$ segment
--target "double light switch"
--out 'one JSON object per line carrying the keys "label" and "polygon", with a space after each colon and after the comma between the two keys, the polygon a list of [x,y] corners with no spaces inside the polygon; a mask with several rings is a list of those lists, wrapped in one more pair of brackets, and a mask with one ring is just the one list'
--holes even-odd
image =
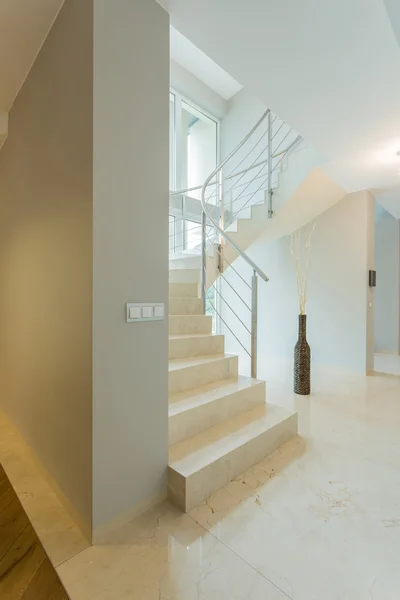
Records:
{"label": "double light switch", "polygon": [[129,322],[152,321],[164,319],[164,304],[158,303],[126,303],[126,321]]}

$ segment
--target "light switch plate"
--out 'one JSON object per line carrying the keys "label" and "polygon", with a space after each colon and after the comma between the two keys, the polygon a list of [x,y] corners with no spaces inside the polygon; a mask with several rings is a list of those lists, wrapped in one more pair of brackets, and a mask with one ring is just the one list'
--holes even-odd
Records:
{"label": "light switch plate", "polygon": [[155,305],[154,308],[154,317],[162,319],[164,318],[164,305]]}
{"label": "light switch plate", "polygon": [[129,309],[129,316],[130,320],[134,320],[141,319],[141,307],[137,306],[130,306]]}
{"label": "light switch plate", "polygon": [[151,306],[142,306],[142,315],[141,313],[142,318],[149,318],[153,317],[153,307]]}
{"label": "light switch plate", "polygon": [[130,323],[152,321],[157,321],[164,320],[165,314],[165,309],[163,303],[126,303],[126,322]]}

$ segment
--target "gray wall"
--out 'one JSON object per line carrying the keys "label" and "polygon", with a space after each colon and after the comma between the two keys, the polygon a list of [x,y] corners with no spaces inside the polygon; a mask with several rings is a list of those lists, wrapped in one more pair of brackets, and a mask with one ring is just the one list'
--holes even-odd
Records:
{"label": "gray wall", "polygon": [[376,299],[375,306],[375,352],[399,353],[400,303],[400,222],[377,204],[375,219],[375,233],[376,239],[375,252],[377,276],[377,286],[375,292]]}
{"label": "gray wall", "polygon": [[11,110],[8,138],[0,153],[0,357],[1,405],[13,420],[50,474],[77,511],[86,528],[90,526],[91,517],[92,329],[92,101],[92,1],[67,0]]}
{"label": "gray wall", "polygon": [[165,302],[167,311],[168,293],[169,73],[169,16],[154,0],[121,0],[116,4],[107,0],[95,0],[94,167],[94,213],[93,406],[94,415],[93,444],[93,517],[95,529],[133,507],[148,505],[165,494],[168,441],[168,321],[136,324],[125,324],[125,302]]}

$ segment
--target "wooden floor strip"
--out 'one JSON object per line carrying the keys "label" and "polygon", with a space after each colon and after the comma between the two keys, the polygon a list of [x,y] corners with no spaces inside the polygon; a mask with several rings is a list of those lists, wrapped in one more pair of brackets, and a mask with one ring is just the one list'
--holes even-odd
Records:
{"label": "wooden floor strip", "polygon": [[10,483],[4,470],[0,464],[0,600],[69,600],[53,566],[47,556],[25,512]]}

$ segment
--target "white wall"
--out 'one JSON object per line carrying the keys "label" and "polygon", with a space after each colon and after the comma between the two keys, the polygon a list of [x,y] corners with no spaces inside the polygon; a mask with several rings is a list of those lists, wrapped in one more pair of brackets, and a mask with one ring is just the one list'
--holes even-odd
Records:
{"label": "white wall", "polygon": [[226,114],[221,123],[221,152],[222,158],[225,158],[229,153],[244,137],[266,110],[267,106],[262,102],[253,94],[243,89],[228,101]]}
{"label": "white wall", "polygon": [[400,292],[400,222],[378,205],[375,216],[375,254],[377,277],[377,286],[375,292],[375,352],[400,353],[399,340]]}
{"label": "white wall", "polygon": [[[273,201],[273,209],[275,214],[294,193],[311,169],[324,163],[324,157],[308,144],[302,141],[291,151],[289,156],[284,158],[278,157],[272,160],[273,169],[272,186],[274,190]],[[253,127],[265,112],[267,107],[254,95],[243,89],[228,101],[228,111],[221,123],[221,155],[224,159],[239,143]],[[243,178],[236,181],[238,187],[231,192],[227,194],[225,205],[230,209],[230,204],[233,200],[232,210],[235,214],[248,203],[255,204],[264,202],[264,192],[268,186],[268,170],[267,165],[255,168]],[[251,138],[236,154],[227,164],[224,170],[225,175],[250,166],[266,159],[268,155],[266,150],[268,139],[266,134],[268,122],[266,118]],[[290,124],[286,123],[271,113],[272,131],[272,153],[281,151],[288,147],[298,136],[297,132],[290,129]],[[248,186],[251,176],[257,176],[257,180]],[[248,210],[237,215],[240,217],[248,217]],[[248,195],[252,192],[256,192],[251,201]],[[245,198],[239,197],[244,190],[245,185]]]}
{"label": "white wall", "polygon": [[64,5],[11,109],[9,135],[0,152],[0,190],[1,208],[0,231],[0,373],[1,389],[0,406],[7,412],[55,483],[82,528],[90,535],[92,504],[92,199],[93,50],[92,3],[70,0]]}
{"label": "white wall", "polygon": [[172,60],[170,62],[170,86],[175,90],[208,112],[221,119],[225,116],[227,109],[227,101],[225,100],[201,81],[176,62]]}
{"label": "white wall", "polygon": [[165,496],[168,443],[168,320],[128,325],[125,321],[125,302],[164,302],[168,315],[168,272],[169,86],[169,16],[154,0],[120,0],[116,5],[108,0],[96,0],[94,15],[94,196],[93,415],[93,521],[95,529],[120,514],[139,506],[145,507]]}
{"label": "white wall", "polygon": [[[313,364],[336,366],[364,373],[373,369],[373,310],[368,306],[373,300],[368,288],[368,270],[373,268],[373,230],[369,223],[373,222],[374,198],[368,191],[348,195],[318,218],[312,244],[307,310],[308,320],[308,338],[311,348]],[[266,379],[269,366],[277,360],[291,363],[293,359],[293,350],[297,337],[298,305],[295,274],[290,253],[289,240],[287,236],[271,242],[258,242],[251,247],[247,254],[271,277],[269,283],[259,282],[258,376]],[[240,315],[245,325],[250,326],[250,312],[244,308],[242,300],[225,284],[223,292],[230,303]],[[239,352],[241,358],[241,372],[249,374],[249,360],[229,333],[227,339],[227,352]],[[243,328],[232,320],[231,311],[222,307],[223,315],[238,335],[248,348],[250,338]],[[235,274],[226,272],[240,297],[250,304],[250,291]],[[251,269],[239,259],[234,265],[250,283]]]}

